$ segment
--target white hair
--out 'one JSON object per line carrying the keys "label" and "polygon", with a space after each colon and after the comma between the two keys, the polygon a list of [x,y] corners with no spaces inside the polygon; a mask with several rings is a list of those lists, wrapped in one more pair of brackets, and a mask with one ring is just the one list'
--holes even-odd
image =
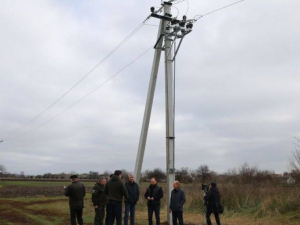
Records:
{"label": "white hair", "polygon": [[128,176],[129,177],[134,177],[134,174],[133,173],[129,173]]}

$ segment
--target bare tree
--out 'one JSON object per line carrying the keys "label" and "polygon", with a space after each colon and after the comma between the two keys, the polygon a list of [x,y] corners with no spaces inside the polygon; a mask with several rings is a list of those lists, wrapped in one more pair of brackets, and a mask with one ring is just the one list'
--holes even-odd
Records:
{"label": "bare tree", "polygon": [[160,182],[165,180],[166,178],[166,173],[159,168],[155,168],[154,170],[149,170],[145,171],[145,177],[149,179],[153,178],[157,178],[155,179]]}
{"label": "bare tree", "polygon": [[245,163],[239,167],[239,174],[241,177],[242,181],[244,184],[248,184],[253,183],[254,179],[254,178],[257,174],[258,170],[258,168],[254,166],[250,167],[248,163]]}
{"label": "bare tree", "polygon": [[0,174],[4,174],[8,172],[7,171],[4,165],[0,165]]}
{"label": "bare tree", "polygon": [[292,175],[296,176],[300,176],[300,139],[296,138],[297,142],[295,145],[295,148],[291,155],[289,159],[289,169]]}
{"label": "bare tree", "polygon": [[176,180],[177,180],[183,183],[191,183],[193,180],[190,173],[189,174],[189,170],[188,167],[182,167],[181,169],[177,170],[176,171],[176,177],[175,175]]}
{"label": "bare tree", "polygon": [[205,180],[210,177],[210,170],[208,166],[206,165],[201,165],[201,167],[200,165],[196,171],[197,176],[202,180],[202,183],[205,183]]}

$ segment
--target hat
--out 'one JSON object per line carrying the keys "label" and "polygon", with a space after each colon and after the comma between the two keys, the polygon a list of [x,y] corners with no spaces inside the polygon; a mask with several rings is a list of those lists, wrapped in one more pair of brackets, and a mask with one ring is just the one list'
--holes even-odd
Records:
{"label": "hat", "polygon": [[71,174],[70,179],[77,179],[79,177],[76,175],[72,175]]}
{"label": "hat", "polygon": [[215,182],[211,182],[211,186],[214,187],[218,186],[217,185],[217,183]]}

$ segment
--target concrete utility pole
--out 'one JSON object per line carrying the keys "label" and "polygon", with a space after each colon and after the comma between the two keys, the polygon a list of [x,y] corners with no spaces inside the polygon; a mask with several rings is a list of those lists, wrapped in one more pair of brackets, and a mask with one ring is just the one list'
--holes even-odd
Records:
{"label": "concrete utility pole", "polygon": [[[174,96],[175,98],[174,91],[173,67],[172,56],[173,56],[172,51],[172,44],[173,40],[165,34],[165,75],[166,107],[166,155],[167,189],[167,205],[169,205],[173,183],[175,180],[175,139],[175,129],[174,125],[175,121],[174,104]],[[171,3],[164,3],[164,15],[171,15]],[[164,33],[166,34],[171,31],[167,28],[169,21],[164,21]],[[172,219],[170,213],[168,213],[168,223],[172,225]]]}
{"label": "concrete utility pole", "polygon": [[[136,182],[140,181],[142,165],[143,161],[147,138],[152,108],[155,89],[161,53],[161,51],[165,51],[165,70],[166,116],[166,161],[167,183],[167,205],[169,205],[171,193],[175,179],[175,111],[175,101],[174,84],[173,63],[185,35],[191,32],[192,30],[194,20],[186,20],[186,16],[183,16],[183,20],[177,20],[177,18],[172,18],[171,12],[172,2],[175,0],[171,0],[167,2],[163,2],[162,7],[155,11],[155,7],[151,7],[151,16],[160,19],[160,23],[157,40],[155,46],[154,45],[155,50],[153,63],[147,98],[146,103],[142,127],[137,155],[135,169]],[[174,57],[172,48],[176,39],[180,39],[177,49],[174,49]],[[172,219],[170,214],[168,212],[168,223],[172,225]],[[163,15],[159,14],[163,11]]]}

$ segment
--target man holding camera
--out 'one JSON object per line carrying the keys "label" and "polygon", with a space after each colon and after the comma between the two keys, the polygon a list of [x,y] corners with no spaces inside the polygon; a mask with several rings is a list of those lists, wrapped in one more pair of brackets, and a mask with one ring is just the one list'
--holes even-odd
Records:
{"label": "man holding camera", "polygon": [[220,204],[220,195],[219,191],[215,182],[213,182],[209,185],[209,189],[208,191],[204,197],[205,203],[207,207],[206,216],[207,225],[212,225],[210,218],[210,216],[212,213],[214,214],[217,225],[221,225],[219,217],[219,213],[218,211],[217,204]]}

